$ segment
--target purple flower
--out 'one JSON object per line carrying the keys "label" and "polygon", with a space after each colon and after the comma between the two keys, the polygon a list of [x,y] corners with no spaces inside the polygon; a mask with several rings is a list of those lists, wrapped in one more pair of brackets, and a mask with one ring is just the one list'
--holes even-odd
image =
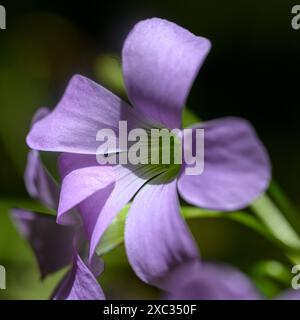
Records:
{"label": "purple flower", "polygon": [[[199,176],[187,176],[182,169],[175,175],[172,166],[152,165],[117,165],[113,167],[116,177],[114,190],[98,189],[93,180],[105,167],[98,165],[95,154],[99,146],[95,136],[100,129],[110,128],[117,133],[119,120],[127,120],[129,128],[147,128],[163,126],[171,129],[181,127],[181,112],[193,82],[210,48],[210,42],[206,39],[195,35],[173,23],[161,19],[153,18],[138,23],[129,34],[125,42],[122,54],[123,74],[129,98],[134,108],[132,108],[109,91],[83,76],[74,76],[70,82],[63,97],[53,112],[33,126],[27,138],[28,145],[34,149],[46,151],[64,152],[59,161],[61,173],[63,177],[58,215],[58,222],[62,224],[71,224],[75,218],[69,211],[75,207],[79,213],[90,242],[90,257],[92,257],[101,237],[108,226],[124,205],[133,199],[126,223],[125,232],[125,244],[129,261],[137,275],[144,281],[161,287],[160,279],[177,265],[199,257],[198,249],[185,223],[181,217],[177,190],[182,198],[193,205],[210,209],[233,210],[247,206],[265,190],[270,178],[270,164],[265,150],[252,127],[247,121],[236,118],[227,118],[201,123],[194,128],[205,128],[205,171]],[[94,194],[84,191],[94,189]],[[116,152],[121,150],[117,149],[108,152]]]}
{"label": "purple flower", "polygon": [[[196,260],[179,266],[168,275],[164,280],[165,281],[164,286],[168,292],[164,298],[171,300],[183,299],[186,300],[256,300],[263,299],[262,295],[247,276],[235,268],[228,265],[209,263],[206,262],[202,263]],[[300,300],[300,293],[296,290],[288,290],[276,298],[282,300]]]}
{"label": "purple flower", "polygon": [[[84,235],[81,227],[77,225],[71,226],[62,226],[57,224],[55,217],[49,214],[43,214],[21,209],[13,209],[12,216],[14,221],[21,234],[28,240],[36,255],[42,278],[72,263],[72,268],[63,279],[53,294],[53,299],[69,299],[73,300],[100,299],[104,299],[104,294],[95,277],[99,275],[103,269],[103,264],[101,260],[94,255],[91,265],[87,266],[79,253],[83,251],[85,244]],[[36,150],[29,151],[27,166],[25,172],[25,184],[29,193],[32,197],[37,199],[47,207],[56,211],[58,205],[59,193],[58,187],[45,170],[40,160],[39,154]],[[113,183],[113,177],[108,169],[104,168],[101,174],[101,182],[97,182],[99,188],[101,183],[103,187]],[[42,108],[37,113],[33,120],[42,119],[48,112],[46,108]]]}

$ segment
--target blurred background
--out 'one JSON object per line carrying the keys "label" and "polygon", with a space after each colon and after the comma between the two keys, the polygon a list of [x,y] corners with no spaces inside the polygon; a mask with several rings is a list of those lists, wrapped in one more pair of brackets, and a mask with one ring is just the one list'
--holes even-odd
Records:
{"label": "blurred background", "polygon": [[[296,208],[300,213],[299,180],[300,148],[299,108],[300,102],[300,30],[296,31],[291,28],[291,9],[298,1],[279,0],[251,1],[192,0],[138,1],[86,1],[82,2],[46,0],[6,1],[1,0],[0,5],[5,6],[7,15],[7,30],[0,30],[0,151],[1,156],[0,177],[0,265],[5,265],[7,272],[7,290],[0,290],[0,299],[46,299],[62,274],[57,274],[41,283],[33,253],[28,245],[18,234],[9,219],[9,208],[31,205],[23,183],[23,174],[28,150],[25,144],[25,138],[34,111],[41,106],[54,107],[60,98],[68,81],[73,74],[80,73],[104,85],[125,98],[122,81],[118,72],[120,63],[119,58],[123,42],[128,32],[137,21],[154,16],[171,20],[197,34],[209,38],[212,42],[212,49],[194,84],[187,103],[188,107],[204,120],[230,115],[244,117],[251,121],[268,150],[273,164],[273,175]],[[228,262],[239,267],[253,277],[262,291],[271,297],[289,284],[290,270],[281,252],[265,239],[252,231],[232,221],[208,218],[190,222],[191,228],[199,244],[203,257],[207,259]],[[100,280],[109,298],[157,298],[159,293],[145,286],[134,276],[127,263],[124,248],[120,246],[104,257],[107,262],[106,270]]]}

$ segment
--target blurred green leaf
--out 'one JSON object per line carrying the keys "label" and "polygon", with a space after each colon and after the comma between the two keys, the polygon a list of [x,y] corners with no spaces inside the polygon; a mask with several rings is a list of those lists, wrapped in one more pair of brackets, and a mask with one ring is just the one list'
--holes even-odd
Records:
{"label": "blurred green leaf", "polygon": [[37,201],[32,199],[15,198],[12,198],[8,199],[0,199],[0,213],[1,211],[5,212],[10,210],[14,208],[20,208],[31,211],[44,213],[47,214],[55,214],[55,211],[46,207],[41,203]]}
{"label": "blurred green leaf", "polygon": [[266,194],[255,201],[251,206],[254,212],[258,217],[272,233],[275,237],[285,245],[293,250],[300,250],[300,239],[295,231],[288,221],[286,220],[284,215]]}
{"label": "blurred green leaf", "polygon": [[119,245],[123,243],[125,222],[126,217],[130,206],[126,205],[121,211],[113,221],[109,227],[104,234],[96,250],[96,253],[100,256],[110,251]]}
{"label": "blurred green leaf", "polygon": [[201,122],[200,118],[191,110],[186,107],[183,110],[182,118],[182,122],[183,128],[185,128],[195,124]]}
{"label": "blurred green leaf", "polygon": [[300,215],[299,213],[291,203],[288,198],[278,184],[273,180],[271,183],[268,191],[269,191],[270,196],[274,201],[289,222],[293,227],[299,236],[300,236]]}
{"label": "blurred green leaf", "polygon": [[254,270],[257,276],[263,276],[268,277],[274,279],[279,282],[286,286],[290,284],[291,273],[289,268],[283,264],[277,261],[272,261],[266,260],[268,261],[260,261],[255,265]]}
{"label": "blurred green leaf", "polygon": [[103,54],[97,58],[95,62],[95,72],[97,77],[102,84],[109,89],[123,96],[126,96],[126,92],[122,74],[122,70],[120,58],[114,54]]}
{"label": "blurred green leaf", "polygon": [[283,288],[289,288],[291,279],[291,274],[290,269],[282,263],[278,261],[270,260],[263,260],[259,261],[251,268],[250,273],[252,279],[255,283],[259,290],[268,298],[274,298],[281,293]]}

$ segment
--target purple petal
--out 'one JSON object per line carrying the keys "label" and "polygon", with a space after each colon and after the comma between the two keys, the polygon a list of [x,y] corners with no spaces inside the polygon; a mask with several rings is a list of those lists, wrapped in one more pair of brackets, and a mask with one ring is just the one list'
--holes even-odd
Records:
{"label": "purple petal", "polygon": [[31,150],[28,154],[27,164],[24,177],[25,183],[27,190],[31,197],[38,199],[48,207],[56,210],[58,202],[59,196],[59,189],[55,182],[49,175],[46,171],[40,159],[39,153],[35,150]]}
{"label": "purple petal", "polygon": [[[155,167],[139,166],[122,166],[118,165],[113,168],[116,178],[115,187],[109,197],[106,199],[96,193],[82,202],[77,208],[80,213],[84,223],[90,243],[90,259],[91,259],[102,235],[114,218],[121,210],[133,197],[143,184],[153,177],[160,173]],[[95,157],[87,155],[63,154],[60,159],[60,170],[63,177],[65,176],[74,170],[95,165]],[[105,167],[99,167],[99,171],[103,169]]]}
{"label": "purple petal", "polygon": [[[117,177],[115,188],[103,207],[98,213],[99,217],[93,231],[90,236],[90,257],[92,256],[100,239],[109,225],[115,217],[121,210],[134,196],[138,191],[146,182],[159,174],[161,172],[154,166],[150,166],[140,165],[134,166],[128,165],[126,166],[115,166],[114,169]],[[83,211],[89,212],[90,204],[86,203],[84,208],[79,208]]]}
{"label": "purple petal", "polygon": [[[72,171],[64,177],[62,184],[61,189],[57,221],[61,224],[70,224],[74,222],[74,218],[68,211],[79,205],[79,212],[82,206],[84,206],[83,202],[86,200],[99,210],[111,193],[115,185],[115,176],[111,167],[96,166],[91,166],[82,168]],[[95,210],[89,210],[89,212],[85,211],[82,214],[82,218],[88,233],[90,233],[96,222],[97,216]]]}
{"label": "purple petal", "polygon": [[19,209],[14,209],[12,212],[12,217],[20,233],[27,239],[34,251],[37,259],[42,277],[43,277],[60,269],[72,262],[72,245],[74,233],[74,229],[56,224],[55,217],[27,211]]}
{"label": "purple petal", "polygon": [[[93,270],[90,270],[81,258],[75,247],[73,250],[73,265],[71,270],[62,281],[59,285],[53,296],[53,300],[104,300],[105,298],[104,294],[94,274]],[[103,271],[103,264],[98,257],[98,264],[101,263]],[[99,273],[99,268],[97,270]]]}
{"label": "purple petal", "polygon": [[59,156],[58,161],[59,170],[61,178],[63,179],[70,173],[75,170],[82,169],[80,168],[93,167],[100,166],[96,159],[95,155],[76,154],[64,153]]}
{"label": "purple petal", "polygon": [[194,35],[185,29],[169,21],[156,18],[138,22],[129,34],[125,42],[122,54],[123,70],[124,78],[129,97],[134,106],[148,117],[170,128],[179,128],[181,124],[181,110],[185,103],[188,94],[194,80],[210,48],[210,43],[207,39],[200,37]]}
{"label": "purple petal", "polygon": [[130,263],[136,274],[144,281],[159,287],[163,286],[161,279],[175,267],[182,263],[199,257],[197,247],[185,223],[180,214],[175,180],[162,185],[158,179],[154,179],[143,187],[139,192],[135,198],[128,214],[125,227],[125,242],[127,254]]}
{"label": "purple petal", "polygon": [[276,300],[300,300],[300,291],[299,289],[295,290],[297,289],[289,289],[291,290],[287,290],[281,294],[281,295],[276,298]]}
{"label": "purple petal", "polygon": [[[223,118],[204,123],[199,125],[198,128],[204,128],[204,172],[200,175],[188,175],[182,174],[178,181],[178,189],[180,194],[187,202],[200,207],[217,210],[228,211],[240,209],[248,205],[267,189],[271,175],[271,167],[266,150],[257,136],[252,126],[245,120],[237,118]],[[195,141],[193,141],[193,147],[195,147]]]}
{"label": "purple petal", "polygon": [[[58,202],[59,195],[59,191],[58,187],[50,176],[47,172],[42,163],[38,151],[29,151],[28,155],[24,178],[26,187],[29,194],[34,198],[38,199],[48,207],[56,210]],[[33,117],[32,121],[31,126],[38,121],[42,119],[50,113],[50,109],[43,107],[37,110]]]}
{"label": "purple petal", "polygon": [[247,276],[233,267],[208,263],[201,264],[199,261],[194,261],[181,266],[170,274],[168,280],[168,287],[169,293],[165,298],[172,300],[182,299],[189,300],[254,300],[261,299],[261,296],[258,291]]}
{"label": "purple petal", "polygon": [[45,117],[51,112],[49,108],[45,107],[42,107],[38,109],[35,113],[33,117],[31,122],[31,126],[32,126],[37,122]]}
{"label": "purple petal", "polygon": [[125,119],[134,119],[134,110],[116,96],[101,86],[90,80],[82,76],[76,75],[71,80],[61,100],[55,109],[46,117],[34,124],[27,137],[27,144],[33,149],[48,151],[67,152],[85,154],[95,154],[100,144],[96,139],[97,132],[101,129],[111,129],[116,133],[118,130],[118,121]]}

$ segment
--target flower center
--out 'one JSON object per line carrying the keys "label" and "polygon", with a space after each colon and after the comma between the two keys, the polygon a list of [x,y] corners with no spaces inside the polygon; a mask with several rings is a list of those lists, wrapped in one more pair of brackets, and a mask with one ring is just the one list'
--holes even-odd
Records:
{"label": "flower center", "polygon": [[151,129],[148,135],[148,163],[152,166],[157,166],[163,174],[164,179],[171,180],[175,178],[178,174],[180,170],[182,162],[182,145],[181,140],[179,136],[179,129],[177,134],[168,129],[164,128],[162,129]]}

